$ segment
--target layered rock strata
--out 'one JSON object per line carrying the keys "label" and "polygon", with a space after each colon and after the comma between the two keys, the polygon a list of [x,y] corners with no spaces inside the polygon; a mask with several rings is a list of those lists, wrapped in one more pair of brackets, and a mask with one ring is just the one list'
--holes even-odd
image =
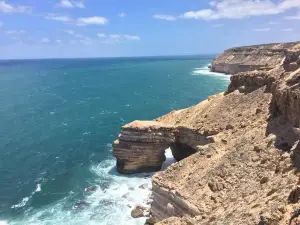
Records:
{"label": "layered rock strata", "polygon": [[298,60],[300,49],[300,42],[294,42],[292,43],[287,43],[271,44],[251,46],[240,47],[232,48],[227,50],[222,54],[216,57],[211,66],[211,70],[214,72],[218,72],[231,74],[235,74],[240,72],[244,72],[256,70],[269,70],[281,64],[285,64],[285,69],[289,71],[299,67]]}
{"label": "layered rock strata", "polygon": [[[163,159],[164,148],[171,146],[173,154],[179,161],[164,171],[156,173],[153,177],[153,202],[151,206],[151,212],[158,225],[225,225],[240,225],[244,224],[275,225],[297,224],[300,218],[300,71],[298,62],[294,63],[300,54],[295,43],[281,44],[286,47],[284,57],[277,61],[271,58],[272,67],[234,74],[231,78],[231,82],[226,92],[211,96],[206,100],[189,108],[171,112],[153,121],[135,122],[124,127],[114,149],[114,154],[117,158],[119,171],[139,172],[143,166],[156,165],[155,169],[159,169]],[[136,151],[134,146],[143,145],[142,151]],[[161,155],[154,159],[150,156],[150,152],[154,155]],[[158,145],[154,148],[149,148],[153,142]]]}
{"label": "layered rock strata", "polygon": [[118,139],[113,144],[113,154],[117,159],[117,168],[120,173],[125,173],[148,172],[156,171],[160,170],[162,165],[165,160],[165,151],[169,146],[175,139],[174,132],[174,127],[162,123],[149,121],[135,121],[122,127],[122,130],[120,134]]}
{"label": "layered rock strata", "polygon": [[197,151],[197,146],[201,144],[201,145],[211,142],[204,134],[193,128],[165,124],[165,123],[154,121],[135,121],[122,127],[122,130],[117,141],[115,141],[113,145],[113,154],[117,160],[117,170],[121,173],[133,173],[152,172],[159,171],[165,159],[165,150],[170,147],[172,151],[174,158],[179,161],[189,156]]}

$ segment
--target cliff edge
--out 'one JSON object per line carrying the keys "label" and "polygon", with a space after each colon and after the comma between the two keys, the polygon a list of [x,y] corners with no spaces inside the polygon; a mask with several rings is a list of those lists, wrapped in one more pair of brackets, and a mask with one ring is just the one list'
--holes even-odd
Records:
{"label": "cliff edge", "polygon": [[[300,221],[300,102],[300,52],[299,43],[293,43],[264,45],[236,48],[238,51],[229,50],[215,59],[212,65],[212,71],[218,65],[223,65],[217,68],[235,68],[227,91],[210,97],[206,100],[189,108],[171,112],[153,121],[136,121],[123,127],[119,138],[114,144],[113,154],[117,157],[117,165],[119,172],[130,173],[159,170],[164,160],[164,149],[170,147],[174,156],[179,162],[172,165],[165,171],[156,173],[153,177],[153,202],[151,206],[151,212],[158,225],[200,225],[249,224],[270,225],[297,224],[298,216]],[[237,66],[231,67],[233,61],[227,60],[234,51],[233,58],[245,59],[245,64],[258,65],[265,65],[265,67],[252,67],[245,72],[243,67]],[[251,61],[254,52],[262,56],[261,60]],[[269,60],[263,59],[268,54]]]}
{"label": "cliff edge", "polygon": [[[224,53],[216,57],[212,64],[211,69],[214,72],[226,73],[231,74],[235,74],[239,72],[243,72],[257,70],[269,70],[281,64],[285,64],[287,70],[294,70],[294,65],[289,65],[289,64],[298,60],[297,57],[300,51],[300,42],[293,42],[291,43],[282,43],[259,45],[253,46],[237,47],[226,50]],[[287,68],[290,66],[292,68]]]}

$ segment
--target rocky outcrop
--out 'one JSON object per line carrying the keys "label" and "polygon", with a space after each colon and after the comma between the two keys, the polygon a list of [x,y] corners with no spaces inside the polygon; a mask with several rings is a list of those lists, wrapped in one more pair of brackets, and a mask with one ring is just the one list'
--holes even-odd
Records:
{"label": "rocky outcrop", "polygon": [[269,44],[263,45],[249,46],[232,48],[227,50],[222,54],[216,57],[211,66],[211,70],[214,72],[218,72],[231,74],[235,74],[241,72],[246,72],[256,70],[269,70],[279,65],[284,65],[286,70],[289,71],[294,70],[299,67],[298,58],[300,50],[300,42],[294,42],[292,43]]}
{"label": "rocky outcrop", "polygon": [[162,165],[165,160],[165,150],[169,147],[170,143],[174,142],[175,138],[174,133],[174,127],[172,126],[157,122],[149,121],[135,121],[122,127],[122,130],[117,141],[114,142],[113,147],[113,154],[117,160],[117,168],[120,173],[126,173],[149,172],[156,171],[160,170]]}
{"label": "rocky outcrop", "polygon": [[[227,91],[210,97],[206,100],[189,108],[171,112],[153,121],[142,122],[142,128],[131,124],[124,127],[114,149],[114,154],[122,165],[118,170],[135,172],[144,166],[155,164],[157,170],[162,163],[164,148],[170,146],[174,155],[179,162],[172,165],[166,170],[156,173],[152,179],[153,201],[151,207],[152,215],[159,225],[201,225],[248,224],[275,225],[296,224],[300,217],[300,109],[300,77],[299,60],[300,51],[298,42],[279,45],[269,45],[240,48],[233,52],[237,54],[248,54],[250,61],[256,50],[258,61],[253,60],[253,65],[259,65],[259,55],[263,52],[270,57],[269,67],[243,72],[232,75],[230,84]],[[159,160],[143,160],[142,151],[136,151],[135,146],[144,146],[146,158],[150,157],[148,151],[155,155],[161,154]],[[150,144],[156,143],[157,148],[149,148]],[[228,69],[233,61],[229,60]],[[273,57],[274,51],[279,54]],[[224,62],[227,56],[225,51]],[[265,59],[261,59],[263,65]],[[216,59],[221,60],[223,56]]]}
{"label": "rocky outcrop", "polygon": [[131,216],[134,218],[138,218],[146,216],[148,213],[149,209],[146,208],[141,206],[138,206],[134,208],[131,212]]}
{"label": "rocky outcrop", "polygon": [[281,114],[283,114],[294,126],[299,127],[300,125],[300,73],[300,69],[297,70],[291,73],[286,73],[284,77],[276,82],[275,86],[274,84],[273,92],[276,104]]}
{"label": "rocky outcrop", "polygon": [[152,172],[159,171],[165,159],[165,150],[170,147],[172,151],[174,158],[179,161],[195,153],[199,144],[204,144],[209,143],[209,141],[204,134],[200,133],[197,129],[180,126],[175,126],[155,121],[135,121],[122,127],[122,130],[117,141],[115,141],[113,145],[113,154],[117,160],[117,168],[120,173],[133,173]]}

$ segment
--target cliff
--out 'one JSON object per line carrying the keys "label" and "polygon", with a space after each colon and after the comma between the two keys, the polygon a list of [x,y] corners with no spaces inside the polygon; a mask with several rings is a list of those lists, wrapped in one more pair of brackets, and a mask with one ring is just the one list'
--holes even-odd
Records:
{"label": "cliff", "polygon": [[[243,72],[255,70],[269,70],[281,64],[286,64],[287,68],[289,66],[288,64],[292,62],[296,62],[297,58],[296,56],[299,55],[300,49],[300,42],[292,42],[294,43],[289,43],[271,44],[251,46],[241,47],[232,48],[227,50],[222,54],[217,57],[213,62],[211,68],[212,72],[218,72],[231,74],[235,74],[239,72]],[[290,66],[293,67],[293,64]]]}
{"label": "cliff", "polygon": [[[271,225],[296,224],[297,218],[300,214],[300,127],[300,69],[299,58],[300,54],[296,43],[288,43],[275,46],[286,46],[287,50],[279,61],[274,60],[269,68],[252,70],[235,74],[231,77],[231,82],[226,92],[211,96],[207,100],[189,108],[171,112],[153,121],[136,121],[123,127],[121,134],[115,144],[113,153],[117,159],[119,172],[129,172],[158,171],[164,159],[164,149],[171,147],[173,155],[179,162],[172,165],[165,171],[156,173],[152,178],[153,188],[153,202],[151,206],[151,212],[158,225],[201,225],[248,224]],[[277,49],[272,45],[237,48],[238,49],[262,49]],[[215,62],[228,57],[228,50],[214,61],[213,66]],[[259,61],[252,63],[259,65]]]}

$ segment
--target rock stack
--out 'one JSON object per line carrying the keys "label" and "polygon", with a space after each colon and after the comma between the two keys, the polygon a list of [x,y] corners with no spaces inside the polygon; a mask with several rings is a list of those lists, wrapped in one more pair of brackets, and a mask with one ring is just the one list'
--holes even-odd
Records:
{"label": "rock stack", "polygon": [[175,139],[174,132],[174,127],[161,123],[153,121],[135,121],[122,127],[122,130],[119,136],[118,140],[115,141],[113,145],[113,154],[117,159],[117,170],[121,173],[132,173],[151,172],[160,170],[162,165],[165,160],[165,151]]}

